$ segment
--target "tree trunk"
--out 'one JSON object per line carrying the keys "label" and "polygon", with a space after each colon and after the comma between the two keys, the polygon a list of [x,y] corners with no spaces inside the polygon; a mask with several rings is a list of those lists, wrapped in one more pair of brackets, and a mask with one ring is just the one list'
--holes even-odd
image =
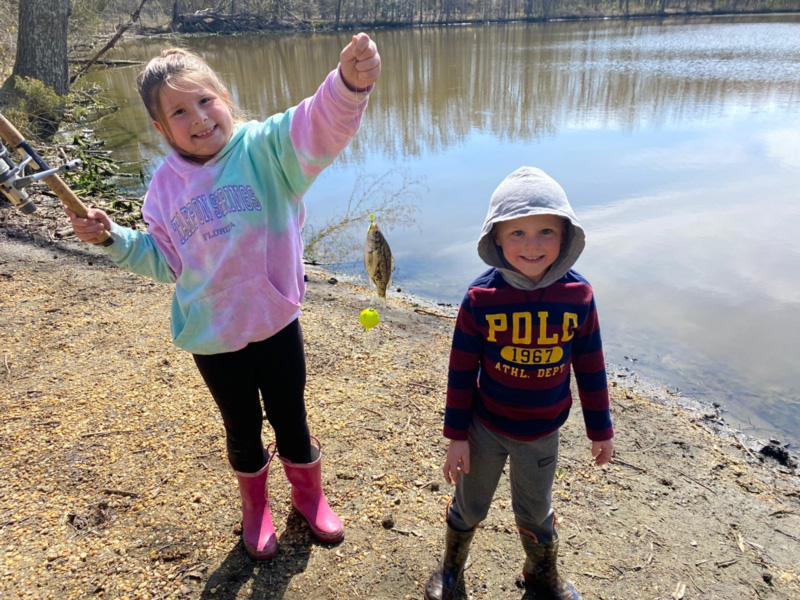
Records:
{"label": "tree trunk", "polygon": [[175,0],[172,5],[172,10],[171,29],[176,30],[179,24],[180,16],[181,11],[180,10],[179,0]]}
{"label": "tree trunk", "polygon": [[533,13],[533,0],[525,0],[524,7],[524,15],[526,19],[530,19],[532,17]]}
{"label": "tree trunk", "polygon": [[339,28],[341,15],[342,1],[343,0],[337,0],[336,2],[335,15],[335,19],[334,28],[337,29]]}
{"label": "tree trunk", "polygon": [[55,90],[58,95],[65,95],[69,90],[69,78],[67,48],[67,28],[70,11],[70,0],[37,0],[19,2],[19,25],[16,58],[11,77],[19,76],[37,79]]}

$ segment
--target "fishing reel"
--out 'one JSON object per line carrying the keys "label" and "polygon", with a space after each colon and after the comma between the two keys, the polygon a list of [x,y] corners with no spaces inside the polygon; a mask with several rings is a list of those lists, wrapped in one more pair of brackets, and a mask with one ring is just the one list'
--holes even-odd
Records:
{"label": "fishing reel", "polygon": [[[22,144],[18,149],[23,157],[18,164],[15,164],[8,149],[0,141],[0,192],[24,214],[32,214],[37,208],[24,189],[33,183],[51,176],[63,171],[73,170],[79,167],[82,162],[78,159],[72,160],[56,168],[49,168],[34,152],[28,153],[24,148],[28,144]],[[34,164],[29,168],[34,172],[26,175],[26,168],[32,160]]]}

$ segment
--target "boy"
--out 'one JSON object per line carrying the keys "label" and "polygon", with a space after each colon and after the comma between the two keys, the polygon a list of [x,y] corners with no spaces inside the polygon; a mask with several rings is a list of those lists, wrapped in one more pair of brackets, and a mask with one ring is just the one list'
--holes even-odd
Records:
{"label": "boy", "polygon": [[446,545],[443,558],[426,586],[425,600],[449,600],[455,596],[476,526],[486,517],[506,460],[510,456],[510,477],[513,511],[527,558],[523,568],[524,578],[540,599],[579,600],[581,595],[557,573],[558,540],[551,500],[558,450],[558,430],[567,419],[572,401],[570,389],[570,364],[574,370],[587,432],[597,466],[609,463],[614,448],[605,365],[592,289],[586,280],[571,269],[584,247],[584,234],[562,188],[541,170],[523,166],[509,175],[494,191],[478,245],[478,254],[491,268],[471,284],[461,304],[452,343],[443,434],[450,442],[443,470],[446,481],[457,485],[447,513]]}

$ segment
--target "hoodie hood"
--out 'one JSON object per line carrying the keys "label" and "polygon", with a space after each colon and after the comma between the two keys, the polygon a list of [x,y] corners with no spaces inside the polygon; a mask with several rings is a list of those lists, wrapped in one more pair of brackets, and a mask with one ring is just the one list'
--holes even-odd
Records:
{"label": "hoodie hood", "polygon": [[[485,263],[498,269],[509,284],[522,289],[531,289],[544,288],[561,278],[576,262],[585,245],[585,235],[570,205],[565,192],[559,184],[540,169],[526,166],[518,169],[506,177],[492,194],[488,211],[478,244],[478,254]],[[551,214],[561,217],[566,221],[565,236],[558,257],[538,284],[535,283],[511,267],[504,257],[501,249],[494,241],[493,228],[495,223],[533,215]]]}

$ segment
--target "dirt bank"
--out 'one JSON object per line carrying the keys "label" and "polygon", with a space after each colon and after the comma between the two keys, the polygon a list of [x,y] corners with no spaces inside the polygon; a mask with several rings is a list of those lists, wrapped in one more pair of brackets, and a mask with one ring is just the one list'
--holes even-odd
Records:
{"label": "dirt bank", "polygon": [[[35,226],[22,227],[6,206],[0,208],[0,499],[3,558],[0,598],[272,599],[303,600],[358,598],[385,600],[417,598],[440,553],[445,506],[450,492],[439,471],[446,445],[440,435],[444,384],[453,319],[390,295],[379,326],[367,333],[358,325],[358,313],[374,301],[370,291],[312,271],[302,318],[309,362],[308,406],[311,429],[323,441],[328,497],[348,527],[346,541],[331,547],[312,541],[305,523],[290,509],[287,484],[280,468],[274,465],[270,482],[281,551],[273,561],[259,565],[247,557],[237,534],[239,500],[234,478],[226,462],[221,421],[188,355],[170,345],[168,334],[170,288],[121,271],[89,248],[58,239],[69,225],[57,212]],[[618,433],[616,464],[603,469],[592,467],[579,411],[575,411],[563,431],[562,453],[554,497],[563,544],[561,567],[587,599],[800,599],[800,483],[796,471],[748,450],[734,437],[717,435],[718,417],[630,390],[628,371],[612,375],[613,415]],[[507,481],[503,481],[490,514],[476,536],[464,591],[474,600],[530,599],[516,581],[524,557],[513,525]]]}

